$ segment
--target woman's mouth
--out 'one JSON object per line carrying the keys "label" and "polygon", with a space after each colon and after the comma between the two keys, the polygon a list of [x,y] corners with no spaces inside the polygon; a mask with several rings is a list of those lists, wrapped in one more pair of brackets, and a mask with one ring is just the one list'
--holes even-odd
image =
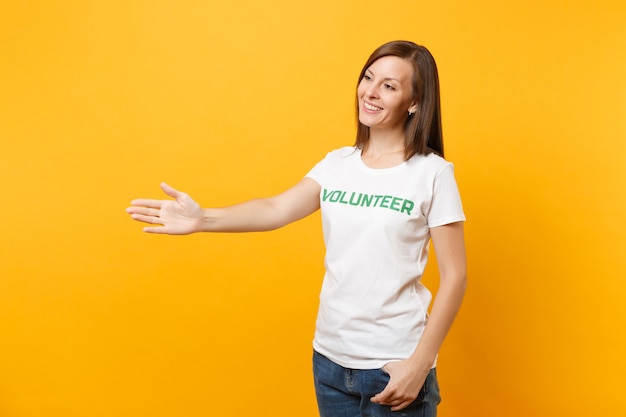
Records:
{"label": "woman's mouth", "polygon": [[375,111],[379,111],[383,110],[383,108],[370,104],[371,103],[364,102],[364,107],[366,110]]}

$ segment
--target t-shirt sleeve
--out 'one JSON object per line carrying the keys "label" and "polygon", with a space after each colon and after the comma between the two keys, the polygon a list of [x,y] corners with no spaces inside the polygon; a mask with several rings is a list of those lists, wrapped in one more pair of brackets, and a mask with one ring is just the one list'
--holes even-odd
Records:
{"label": "t-shirt sleeve", "polygon": [[325,180],[328,173],[328,160],[330,156],[330,152],[305,175],[306,178],[310,178],[317,182],[321,187],[326,182]]}
{"label": "t-shirt sleeve", "polygon": [[428,226],[432,228],[460,221],[465,221],[465,217],[461,199],[457,184],[454,175],[454,169],[453,164],[449,163],[435,176],[433,187],[433,192],[432,199],[429,211],[427,215]]}

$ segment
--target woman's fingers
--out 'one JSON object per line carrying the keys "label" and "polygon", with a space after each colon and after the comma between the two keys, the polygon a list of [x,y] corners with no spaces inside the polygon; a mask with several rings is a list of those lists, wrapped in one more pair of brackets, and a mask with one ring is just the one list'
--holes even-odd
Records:
{"label": "woman's fingers", "polygon": [[160,217],[160,209],[157,208],[151,208],[150,205],[155,206],[155,204],[150,203],[158,200],[136,200],[131,203],[134,204],[138,204],[127,208],[126,212],[131,215],[131,218],[137,221],[152,224],[162,224],[162,221]]}
{"label": "woman's fingers", "polygon": [[130,214],[135,214],[147,216],[154,216],[158,217],[160,213],[160,209],[151,208],[143,206],[132,206],[134,207],[129,207],[126,211]]}
{"label": "woman's fingers", "polygon": [[160,226],[156,227],[146,227],[142,229],[144,231],[142,232],[157,234],[165,234],[166,232],[164,227],[163,226]]}
{"label": "woman's fingers", "polygon": [[[153,199],[136,199],[131,201],[132,206],[140,206],[153,208],[160,209],[167,200]],[[181,198],[185,194],[173,188],[164,182],[160,184],[161,189],[170,197],[177,199]]]}
{"label": "woman's fingers", "polygon": [[162,220],[157,216],[153,216],[138,214],[134,213],[136,214],[131,214],[131,218],[138,221],[151,224],[162,224]]}
{"label": "woman's fingers", "polygon": [[161,189],[169,196],[177,200],[182,197],[185,194],[175,189],[164,182],[163,181],[160,185]]}
{"label": "woman's fingers", "polygon": [[152,208],[159,209],[162,207],[164,200],[148,199],[136,199],[131,201],[131,205],[135,206],[144,207],[148,207]]}

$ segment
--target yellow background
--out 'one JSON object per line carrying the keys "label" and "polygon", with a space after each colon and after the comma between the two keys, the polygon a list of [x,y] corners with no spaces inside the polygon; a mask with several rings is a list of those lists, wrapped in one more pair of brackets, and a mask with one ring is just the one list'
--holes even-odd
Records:
{"label": "yellow background", "polygon": [[[0,4],[0,220],[0,417],[198,416],[241,415],[309,417],[317,415],[310,372],[311,341],[322,273],[323,247],[318,215],[273,233],[176,237],[146,235],[123,211],[133,197],[159,197],[161,180],[190,193],[206,207],[279,192],[299,180],[328,150],[352,143],[354,135],[353,96],[358,72],[370,52],[384,41],[406,38],[428,46],[437,59],[440,72],[447,158],[454,162],[466,209],[470,284],[462,311],[441,353],[439,371],[443,398],[440,414],[447,417],[626,416],[626,335],[626,247],[624,217],[626,210],[626,7],[621,0],[589,1],[335,1],[41,1],[19,0]],[[431,262],[426,281],[436,288],[436,271]]]}

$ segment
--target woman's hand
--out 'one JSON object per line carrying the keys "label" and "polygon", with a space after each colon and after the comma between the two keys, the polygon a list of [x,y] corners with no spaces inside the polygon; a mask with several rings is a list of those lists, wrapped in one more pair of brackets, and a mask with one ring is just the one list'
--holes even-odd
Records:
{"label": "woman's hand", "polygon": [[136,199],[131,202],[131,207],[127,208],[126,212],[130,214],[133,219],[142,222],[160,226],[154,226],[146,227],[142,230],[149,233],[154,233],[176,235],[182,235],[189,234],[200,231],[200,227],[203,217],[203,210],[190,196],[171,187],[165,183],[161,183],[161,189],[175,200]]}
{"label": "woman's hand", "polygon": [[398,411],[407,407],[417,398],[428,375],[429,369],[424,372],[416,372],[415,368],[411,365],[409,360],[388,363],[383,369],[389,374],[390,379],[384,390],[371,398],[372,402],[390,406],[392,411]]}

